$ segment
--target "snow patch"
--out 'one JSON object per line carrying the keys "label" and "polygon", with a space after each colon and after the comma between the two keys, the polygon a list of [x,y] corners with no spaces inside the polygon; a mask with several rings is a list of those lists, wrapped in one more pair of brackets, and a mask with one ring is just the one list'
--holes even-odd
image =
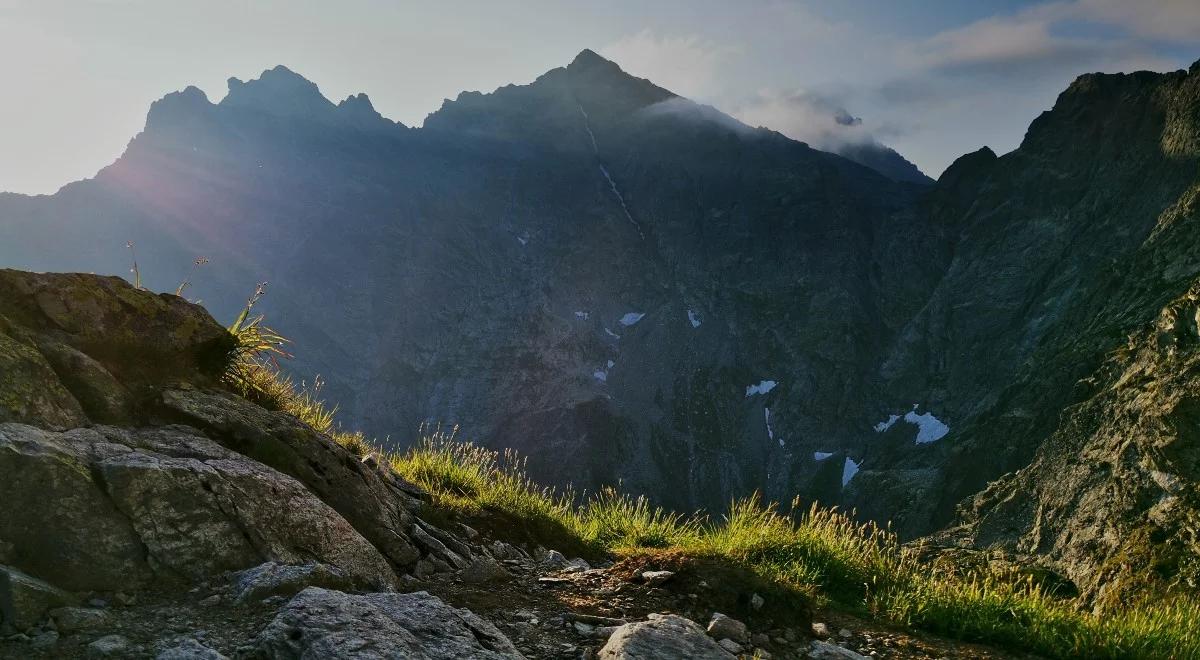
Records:
{"label": "snow patch", "polygon": [[887,420],[879,422],[873,427],[876,432],[884,432],[891,428],[900,418],[900,416],[894,414],[889,416]]}
{"label": "snow patch", "polygon": [[598,145],[595,136],[590,127],[590,121],[588,115],[581,104],[577,104],[578,106],[584,121],[584,125],[590,139],[593,149],[594,154],[598,155]]}
{"label": "snow patch", "polygon": [[888,419],[875,424],[873,428],[876,432],[882,433],[888,430],[897,422],[902,420],[918,427],[915,444],[924,444],[937,441],[949,433],[950,428],[930,412],[917,414],[919,404],[913,404],[912,410],[902,416],[894,414],[889,415]]}
{"label": "snow patch", "polygon": [[814,460],[819,462],[827,459],[833,456],[833,452],[828,452],[814,451],[813,456]]}
{"label": "snow patch", "polygon": [[689,309],[687,312],[688,319],[690,323],[693,328],[697,328],[701,326],[701,321],[698,316],[694,310]]}
{"label": "snow patch", "polygon": [[745,396],[748,397],[758,394],[766,394],[772,390],[777,386],[777,382],[773,380],[762,380],[759,384],[747,386]]}
{"label": "snow patch", "polygon": [[608,376],[607,372],[603,370],[598,369],[593,373],[593,377],[598,381],[603,383],[607,381]]}
{"label": "snow patch", "polygon": [[613,194],[616,198],[627,220],[635,227],[638,232],[640,237],[644,240],[645,236],[640,226],[632,216],[623,197],[616,184],[605,167],[601,164],[599,169],[605,179],[608,183]]}
{"label": "snow patch", "polygon": [[905,414],[904,420],[919,427],[915,442],[917,444],[924,444],[936,441],[948,434],[950,430],[948,426],[929,412],[917,414],[918,405],[914,404],[912,410]]}
{"label": "snow patch", "polygon": [[638,323],[646,315],[643,313],[630,312],[624,315],[619,321],[620,324],[627,327]]}
{"label": "snow patch", "polygon": [[528,239],[521,237],[517,237],[517,241],[523,246],[527,245],[528,241]]}
{"label": "snow patch", "polygon": [[603,328],[607,334],[614,338],[619,339],[620,339],[620,335],[617,334],[607,327]]}
{"label": "snow patch", "polygon": [[612,360],[608,360],[607,363],[607,367],[610,369],[614,367],[616,363]]}
{"label": "snow patch", "polygon": [[845,487],[859,471],[859,464],[854,461],[850,458],[846,456],[844,464],[842,479],[842,486]]}
{"label": "snow patch", "polygon": [[[769,408],[764,407],[764,413],[766,428],[769,439],[776,440],[771,425],[771,414]],[[784,449],[785,445],[783,438],[781,436],[778,440],[779,447]]]}
{"label": "snow patch", "polygon": [[583,311],[577,311],[573,313],[578,319],[583,320],[588,320],[589,316],[590,316],[589,312]]}

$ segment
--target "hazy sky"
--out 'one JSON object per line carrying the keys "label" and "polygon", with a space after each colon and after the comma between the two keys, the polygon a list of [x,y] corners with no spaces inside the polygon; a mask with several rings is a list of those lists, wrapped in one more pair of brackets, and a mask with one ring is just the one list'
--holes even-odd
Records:
{"label": "hazy sky", "polygon": [[[224,96],[227,77],[251,78],[280,63],[315,81],[333,101],[362,90],[385,116],[413,125],[462,90],[490,91],[503,84],[528,82],[588,47],[618,62],[628,71],[741,118],[814,143],[876,139],[891,145],[935,178],[954,157],[986,144],[1003,153],[1017,146],[1030,120],[1053,104],[1056,94],[1080,72],[1185,68],[1200,56],[1200,0],[1065,0],[1046,2],[1007,0],[824,0],[709,2],[701,0],[573,2],[385,2],[381,0],[203,0],[0,0],[0,190],[43,193],[92,174],[116,158],[142,126],[151,101],[193,83],[216,101]],[[863,120],[852,127],[833,120],[839,108]]]}

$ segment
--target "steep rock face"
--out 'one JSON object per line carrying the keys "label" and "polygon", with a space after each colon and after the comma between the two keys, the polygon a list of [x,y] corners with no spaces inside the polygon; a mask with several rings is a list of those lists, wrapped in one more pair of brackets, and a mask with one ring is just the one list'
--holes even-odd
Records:
{"label": "steep rock face", "polygon": [[938,536],[940,540],[973,547],[1002,547],[1017,555],[1039,557],[1070,578],[1100,606],[1116,604],[1130,585],[1156,584],[1160,588],[1195,589],[1200,578],[1200,434],[1197,415],[1197,381],[1200,377],[1200,285],[1194,285],[1189,292],[1164,308],[1153,325],[1133,335],[1090,380],[1094,395],[1065,411],[1060,426],[1039,449],[1031,465],[997,481],[962,507],[962,524]]}
{"label": "steep rock face", "polygon": [[[919,314],[910,321],[881,368],[892,410],[901,412],[923,392],[931,409],[953,429],[950,441],[927,445],[928,458],[918,462],[878,453],[863,460],[859,495],[849,501],[873,517],[884,518],[890,508],[927,531],[949,522],[958,501],[984,488],[989,480],[1027,465],[1042,442],[1059,426],[1059,412],[1088,392],[1076,383],[1100,367],[1106,353],[1124,343],[1124,337],[1152,321],[1165,304],[1185,291],[1198,271],[1195,226],[1196,167],[1200,154],[1194,147],[1196,108],[1200,106],[1200,71],[1082,76],[1032,125],[1020,149],[999,158],[986,151],[965,156],[949,169],[925,203],[930,219],[955,233],[953,258]],[[902,495],[886,473],[874,480],[872,472],[880,465],[938,468],[924,479],[920,497],[902,496],[880,508],[881,492]],[[898,424],[881,435],[878,450],[893,440]]]}

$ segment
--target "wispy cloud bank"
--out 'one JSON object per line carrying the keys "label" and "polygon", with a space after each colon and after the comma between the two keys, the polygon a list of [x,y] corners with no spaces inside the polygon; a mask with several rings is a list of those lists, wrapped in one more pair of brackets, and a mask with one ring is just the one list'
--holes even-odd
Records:
{"label": "wispy cloud bank", "polygon": [[748,125],[772,128],[794,139],[806,142],[819,149],[836,151],[846,145],[875,144],[889,136],[894,137],[902,132],[897,127],[868,122],[850,112],[839,99],[808,90],[800,90],[784,93],[764,89],[749,101],[735,110],[735,115]]}
{"label": "wispy cloud bank", "polygon": [[1079,74],[1095,71],[1167,70],[1186,65],[1179,54],[1194,44],[1200,57],[1200,2],[1194,0],[1056,0],[990,16],[968,11],[978,18],[927,34],[891,32],[886,26],[835,20],[819,15],[809,3],[755,3],[724,10],[707,23],[722,25],[720,33],[681,22],[679,33],[641,29],[600,50],[631,72],[719,108],[751,126],[765,126],[823,149],[836,151],[840,146],[880,143],[893,147],[935,176],[958,155],[988,144],[1001,153],[1017,146],[1027,126]]}
{"label": "wispy cloud bank", "polygon": [[736,49],[707,41],[695,35],[660,35],[649,29],[645,29],[637,33],[623,38],[600,49],[602,55],[619,63],[629,72],[640,77],[644,77],[681,95],[702,98],[714,92],[718,83],[718,69],[723,59],[737,53]]}
{"label": "wispy cloud bank", "polygon": [[[916,72],[1003,76],[1009,78],[1057,75],[1062,71],[1080,72],[1080,67],[1119,68],[1169,68],[1171,61],[1155,54],[1152,41],[1164,39],[1173,40],[1191,30],[1193,40],[1200,31],[1200,3],[1165,2],[1168,11],[1147,11],[1144,3],[1110,0],[1081,0],[1077,2],[1057,2],[1034,6],[1011,15],[990,17],[936,34],[899,52],[900,62]],[[1180,26],[1193,26],[1182,30],[1169,23],[1168,16],[1178,20]]]}

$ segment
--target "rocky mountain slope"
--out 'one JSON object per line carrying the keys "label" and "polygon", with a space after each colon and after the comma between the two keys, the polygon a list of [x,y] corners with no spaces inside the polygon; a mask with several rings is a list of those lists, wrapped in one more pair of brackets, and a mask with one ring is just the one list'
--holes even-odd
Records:
{"label": "rocky mountain slope", "polygon": [[1154,585],[1157,589],[1194,591],[1200,578],[1200,480],[1195,403],[1200,366],[1200,283],[1164,308],[1154,325],[1130,336],[1127,344],[1116,349],[1097,373],[1084,384],[1095,393],[1064,411],[1058,430],[1042,444],[1030,465],[1002,478],[961,506],[961,523],[937,535],[939,542],[970,548],[1001,549],[1021,563],[1040,562],[1070,578],[1097,607],[1117,606],[1128,593]]}
{"label": "rocky mountain slope", "polygon": [[1008,657],[990,649],[879,629],[845,616],[833,641],[827,625],[810,626],[812,609],[754,574],[692,560],[663,565],[645,560],[571,559],[523,539],[520,521],[500,521],[477,530],[430,506],[426,494],[368,456],[362,459],[285,413],[270,411],[227,391],[220,381],[234,339],[203,310],[176,297],[137,290],[120,278],[0,271],[0,621],[0,658],[157,658],[161,660],[241,658],[613,658],[860,657],[846,646],[889,657]]}
{"label": "rocky mountain slope", "polygon": [[[912,209],[922,187],[893,182],[866,168],[764,130],[753,130],[644,81],[586,50],[570,66],[549,72],[530,85],[505,87],[492,94],[464,93],[412,130],[381,119],[360,96],[334,106],[311,83],[280,67],[249,83],[231,82],[229,96],[213,105],[195,88],[168,96],[152,107],[146,129],[112,167],[49,198],[8,198],[0,202],[5,263],[36,269],[124,271],[124,240],[135,239],[141,272],[162,290],[201,253],[213,259],[189,291],[221,316],[231,317],[253,281],[272,281],[264,309],[295,341],[301,374],[322,373],[345,418],[374,435],[404,445],[424,420],[458,423],[470,437],[525,453],[534,475],[547,482],[593,489],[619,480],[681,510],[722,506],[731,495],[760,488],[787,500],[797,491],[837,500],[848,437],[866,437],[882,409],[861,397],[864,366],[882,362],[887,344],[923,302],[916,293],[878,308],[882,287],[918,291],[932,287],[945,249],[933,248],[930,261],[887,258],[911,241],[940,242]],[[814,461],[817,452],[838,452],[831,461]]]}
{"label": "rocky mountain slope", "polygon": [[1106,356],[1188,290],[1200,267],[1194,232],[1200,133],[1200,70],[1082,76],[1030,128],[1019,150],[999,157],[986,148],[962,157],[931,187],[896,182],[842,158],[737,122],[626,73],[587,50],[575,61],[526,85],[458,96],[413,129],[380,118],[363,95],[333,105],[308,80],[280,67],[249,83],[232,80],[228,97],[214,104],[193,87],[155,103],[143,131],[113,166],[50,197],[0,196],[0,261],[25,268],[123,272],[126,240],[136,241],[140,269],[157,288],[173,290],[198,253],[212,258],[189,291],[222,317],[231,316],[254,281],[271,280],[266,312],[294,340],[301,374],[322,373],[346,420],[400,447],[425,420],[459,423],[470,438],[523,452],[540,481],[592,489],[615,481],[679,510],[721,507],[731,497],[757,489],[786,502],[795,495],[852,508],[912,538],[952,523],[956,505],[1003,475],[1025,467],[1060,436],[1060,412],[1095,395]]}

